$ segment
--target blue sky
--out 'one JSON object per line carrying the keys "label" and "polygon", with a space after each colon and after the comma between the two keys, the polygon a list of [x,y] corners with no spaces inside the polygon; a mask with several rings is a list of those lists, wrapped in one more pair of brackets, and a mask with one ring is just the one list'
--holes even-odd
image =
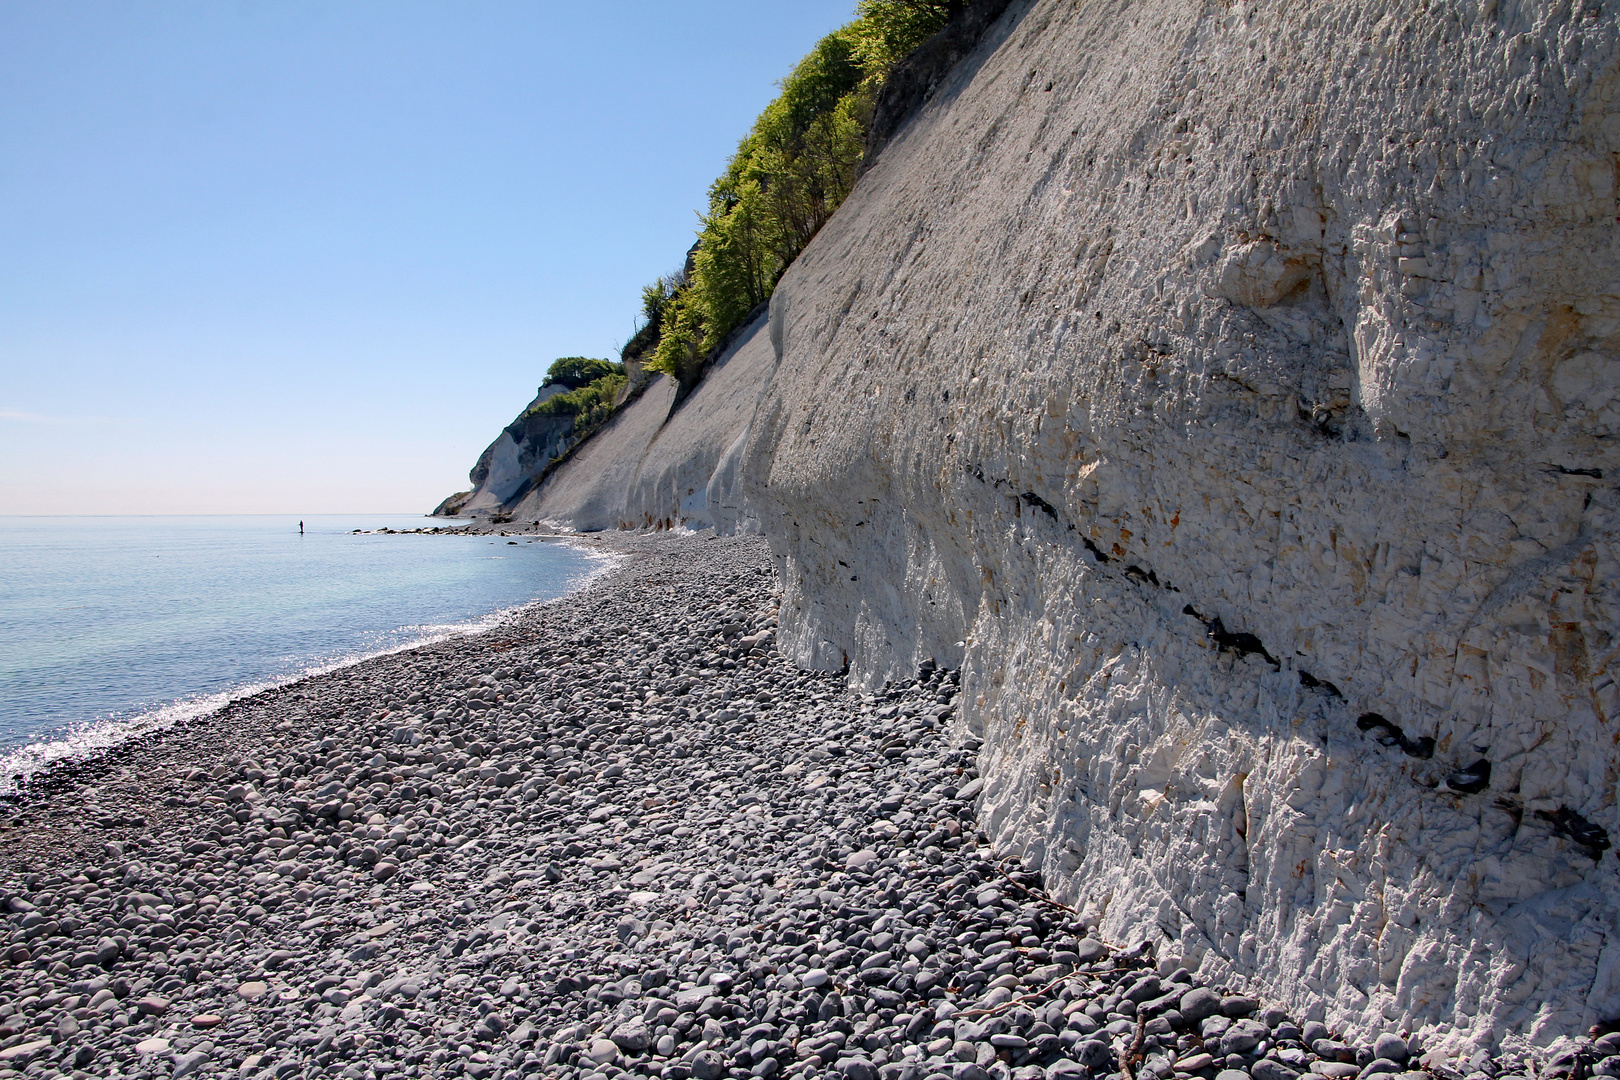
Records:
{"label": "blue sky", "polygon": [[855,0],[759,4],[733,0],[569,3],[450,0],[441,3],[224,0],[194,3],[11,0],[0,7],[0,513],[424,512],[465,481],[476,455],[527,401],[553,357],[610,354],[633,332],[641,285],[681,262],[710,183],[780,79],[820,36],[851,18]]}

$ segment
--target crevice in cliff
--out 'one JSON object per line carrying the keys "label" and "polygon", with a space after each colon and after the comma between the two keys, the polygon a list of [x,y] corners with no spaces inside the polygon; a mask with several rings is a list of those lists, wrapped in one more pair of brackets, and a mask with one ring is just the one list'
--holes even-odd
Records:
{"label": "crevice in cliff", "polygon": [[1305,688],[1319,691],[1327,696],[1343,701],[1343,695],[1335,684],[1330,681],[1317,678],[1301,668],[1298,672],[1300,684]]}
{"label": "crevice in cliff", "polygon": [[1205,617],[1189,603],[1183,609],[1183,613],[1192,616],[1205,626],[1207,636],[1215,645],[1218,651],[1230,652],[1241,657],[1258,654],[1280,671],[1282,664],[1267,651],[1258,637],[1252,633],[1227,631],[1219,616]]}
{"label": "crevice in cliff", "polygon": [[1414,739],[1406,735],[1400,727],[1375,711],[1362,714],[1357,721],[1357,728],[1364,732],[1379,732],[1373,737],[1382,745],[1388,747],[1398,747],[1410,756],[1420,759],[1432,759],[1436,743],[1434,737],[1424,736]]}
{"label": "crevice in cliff", "polygon": [[[1123,560],[1104,551],[1090,538],[1080,531],[1075,523],[1066,520],[1053,504],[1032,490],[1027,490],[1015,498],[1024,505],[1028,505],[1046,514],[1053,522],[1069,531],[1078,533],[1082,545],[1098,564],[1107,565]],[[1127,578],[1138,584],[1149,585],[1170,592],[1180,592],[1177,588],[1161,581],[1155,571],[1130,562],[1122,571]],[[1005,484],[1011,485],[1009,478],[986,481],[982,465],[966,466],[967,473],[982,482],[988,482],[995,488]]]}
{"label": "crevice in cliff", "polygon": [[[1206,636],[1219,652],[1228,652],[1238,657],[1258,656],[1281,672],[1283,665],[1254,633],[1227,630],[1220,616],[1204,616],[1190,603],[1181,610],[1204,625]],[[1366,711],[1356,720],[1359,731],[1373,734],[1379,745],[1398,749],[1417,760],[1432,760],[1437,745],[1434,736],[1412,736],[1380,713]],[[1447,777],[1446,788],[1460,794],[1475,794],[1489,786],[1490,762],[1482,760]],[[1591,837],[1590,843],[1608,845],[1607,833],[1562,807],[1554,830],[1571,837]],[[1068,531],[1080,531],[1049,501],[1031,489],[1017,496],[1016,501],[1039,511]],[[1317,677],[1304,669],[1296,669],[1300,686],[1342,703],[1345,696],[1335,683]],[[1132,563],[1122,569],[1126,579],[1175,593],[1180,591],[1161,582],[1155,572]],[[1081,544],[1099,564],[1108,565],[1122,560],[1105,552],[1082,533]],[[966,473],[995,487],[1011,483],[1007,478],[987,480],[981,464],[966,467]],[[1577,843],[1587,845],[1588,841],[1576,839]]]}
{"label": "crevice in cliff", "polygon": [[1172,591],[1180,591],[1161,584],[1155,572],[1150,569],[1146,570],[1135,564],[1128,564],[1123,571],[1126,577],[1143,584],[1150,584],[1158,588],[1163,588]]}
{"label": "crevice in cliff", "polygon": [[1444,779],[1445,789],[1464,794],[1478,794],[1488,788],[1493,766],[1488,760],[1481,759],[1463,769],[1449,774]]}
{"label": "crevice in cliff", "polygon": [[1595,862],[1600,861],[1604,852],[1612,845],[1607,831],[1564,805],[1560,805],[1555,811],[1536,810],[1535,816],[1549,824],[1555,834],[1564,837],[1577,845]]}
{"label": "crevice in cliff", "polygon": [[1047,514],[1055,521],[1060,521],[1059,516],[1054,506],[1032,491],[1025,491],[1021,497],[1025,503],[1041,510]]}

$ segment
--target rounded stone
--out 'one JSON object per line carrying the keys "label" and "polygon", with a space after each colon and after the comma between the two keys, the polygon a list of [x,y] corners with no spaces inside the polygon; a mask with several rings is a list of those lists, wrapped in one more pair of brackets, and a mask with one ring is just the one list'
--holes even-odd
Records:
{"label": "rounded stone", "polygon": [[865,849],[852,853],[846,860],[846,869],[853,870],[859,870],[878,860],[878,853],[870,849]]}
{"label": "rounded stone", "polygon": [[1407,1042],[1395,1034],[1385,1033],[1377,1037],[1373,1045],[1373,1052],[1375,1059],[1385,1059],[1397,1062],[1404,1062],[1410,1057],[1410,1052]]}
{"label": "rounded stone", "polygon": [[1199,987],[1188,991],[1180,997],[1179,1011],[1187,1023],[1196,1024],[1221,1012],[1222,998],[1207,988]]}
{"label": "rounded stone", "polygon": [[1277,1060],[1269,1058],[1263,1058],[1250,1066],[1249,1071],[1254,1080],[1298,1080],[1299,1072]]}
{"label": "rounded stone", "polygon": [[1108,1043],[1100,1040],[1093,1039],[1080,1042],[1075,1049],[1075,1057],[1082,1065],[1094,1071],[1111,1068],[1114,1058],[1113,1051]]}
{"label": "rounded stone", "polygon": [[691,1074],[694,1080],[720,1080],[727,1072],[723,1057],[715,1050],[705,1050],[694,1057],[691,1063]]}
{"label": "rounded stone", "polygon": [[1092,963],[1107,957],[1109,951],[1107,946],[1102,942],[1092,938],[1085,938],[1078,942],[1074,950],[1077,958],[1076,963],[1083,964]]}
{"label": "rounded stone", "polygon": [[838,1060],[836,1067],[839,1075],[845,1080],[878,1080],[878,1071],[871,1061],[860,1057],[848,1057]]}
{"label": "rounded stone", "polygon": [[651,1045],[653,1040],[652,1032],[644,1022],[637,1020],[631,1020],[620,1025],[612,1031],[610,1038],[621,1050],[631,1053],[641,1053]]}
{"label": "rounded stone", "polygon": [[611,1064],[617,1061],[620,1051],[619,1046],[613,1040],[605,1038],[599,1038],[592,1041],[584,1056],[597,1065]]}

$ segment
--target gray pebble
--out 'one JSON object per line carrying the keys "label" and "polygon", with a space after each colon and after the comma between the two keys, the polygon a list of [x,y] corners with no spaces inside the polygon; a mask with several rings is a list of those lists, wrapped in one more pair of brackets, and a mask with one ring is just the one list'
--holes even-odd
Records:
{"label": "gray pebble", "polygon": [[201,1049],[190,1052],[175,1055],[172,1076],[173,1080],[177,1080],[197,1072],[209,1064],[211,1058],[209,1053]]}
{"label": "gray pebble", "polygon": [[1199,987],[1188,991],[1180,998],[1179,1011],[1189,1024],[1196,1024],[1220,1012],[1222,1003],[1220,996],[1206,988]]}
{"label": "gray pebble", "polygon": [[1409,1049],[1407,1043],[1397,1035],[1385,1033],[1379,1035],[1375,1040],[1372,1048],[1375,1058],[1386,1059],[1396,1062],[1404,1063],[1409,1058]]}
{"label": "gray pebble", "polygon": [[1300,1074],[1298,1070],[1288,1067],[1281,1062],[1271,1058],[1262,1058],[1249,1067],[1249,1072],[1254,1080],[1297,1080]]}

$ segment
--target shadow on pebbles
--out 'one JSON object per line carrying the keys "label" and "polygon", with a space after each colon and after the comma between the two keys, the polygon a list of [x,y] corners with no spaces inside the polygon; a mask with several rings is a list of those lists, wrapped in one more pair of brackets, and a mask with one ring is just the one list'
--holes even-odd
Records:
{"label": "shadow on pebbles", "polygon": [[[1042,1078],[1276,1080],[1403,1073],[1417,1049],[1392,1034],[1356,1047],[1251,999],[1195,984],[1189,973],[1093,939],[1072,912],[1044,898],[1039,877],[999,866],[975,832],[976,744],[955,726],[956,673],[932,669],[874,696],[851,692],[838,677],[797,670],[774,653],[775,584],[762,540],[610,537],[623,562],[579,594],[523,611],[494,631],[380,658],[234,703],[212,716],[46,773],[0,809],[0,1077],[625,1077]],[[1614,1049],[1601,1042],[1580,1052],[1594,1061]],[[1478,1077],[1506,1070],[1479,1058]]]}

